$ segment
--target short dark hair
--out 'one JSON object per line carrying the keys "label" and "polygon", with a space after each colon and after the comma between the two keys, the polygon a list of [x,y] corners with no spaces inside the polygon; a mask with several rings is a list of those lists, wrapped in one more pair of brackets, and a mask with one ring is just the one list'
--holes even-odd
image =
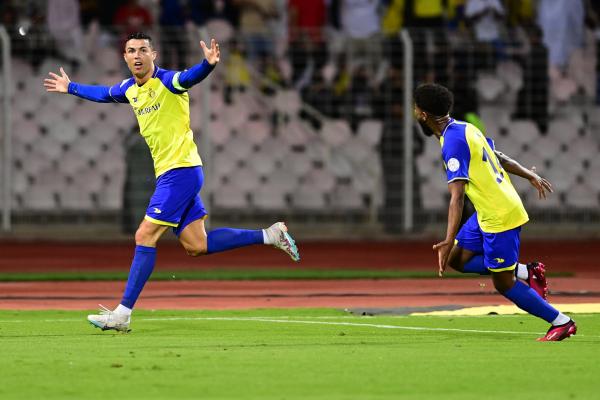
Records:
{"label": "short dark hair", "polygon": [[135,39],[146,40],[148,41],[151,48],[153,48],[152,38],[147,34],[142,32],[136,32],[128,35],[128,36],[125,43],[126,43],[130,40]]}
{"label": "short dark hair", "polygon": [[424,111],[436,117],[448,115],[452,109],[453,103],[453,94],[445,87],[441,85],[433,83],[428,83],[426,84],[422,84],[417,87],[414,94],[414,101],[417,106]]}

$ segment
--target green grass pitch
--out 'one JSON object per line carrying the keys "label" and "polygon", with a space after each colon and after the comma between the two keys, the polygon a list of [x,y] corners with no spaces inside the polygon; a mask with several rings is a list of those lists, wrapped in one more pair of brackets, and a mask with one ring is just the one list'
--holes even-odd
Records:
{"label": "green grass pitch", "polygon": [[439,317],[360,317],[329,309],[279,309],[274,310],[222,311],[136,311],[129,334],[102,332],[85,322],[86,312],[60,311],[0,311],[0,399],[11,399],[314,399],[598,399],[598,378],[600,374],[600,315],[578,315],[579,335],[562,342],[540,343],[534,339],[546,331],[546,324],[530,316]]}

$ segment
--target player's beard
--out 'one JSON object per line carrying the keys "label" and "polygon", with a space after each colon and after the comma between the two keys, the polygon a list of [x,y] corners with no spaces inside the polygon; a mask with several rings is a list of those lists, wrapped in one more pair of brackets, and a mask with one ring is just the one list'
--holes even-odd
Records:
{"label": "player's beard", "polygon": [[418,120],[418,124],[420,125],[422,131],[425,136],[430,137],[434,135],[434,133],[432,129],[428,127],[426,123],[424,121]]}

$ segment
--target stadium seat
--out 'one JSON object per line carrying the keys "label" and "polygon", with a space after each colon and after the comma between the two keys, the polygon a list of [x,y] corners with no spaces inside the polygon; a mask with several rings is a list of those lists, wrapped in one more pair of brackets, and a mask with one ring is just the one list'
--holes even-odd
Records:
{"label": "stadium seat", "polygon": [[66,120],[62,120],[57,122],[48,128],[48,136],[51,137],[57,141],[62,144],[69,144],[74,142],[80,135],[78,127],[70,121]]}
{"label": "stadium seat", "polygon": [[349,185],[337,185],[331,196],[331,206],[336,210],[362,210],[365,206],[362,195],[353,187]]}
{"label": "stadium seat", "polygon": [[361,139],[366,143],[373,147],[380,145],[383,129],[383,122],[380,120],[376,120],[370,119],[361,121],[358,127],[357,133],[357,137]]}
{"label": "stadium seat", "polygon": [[227,149],[230,154],[234,155],[236,160],[245,160],[251,157],[253,150],[252,144],[249,141],[244,135],[238,133],[237,135],[233,136],[229,142],[227,142]]}
{"label": "stadium seat", "polygon": [[216,187],[212,194],[214,207],[216,209],[232,209],[247,208],[249,205],[246,192],[235,186],[230,184],[223,184]]}
{"label": "stadium seat", "polygon": [[551,138],[561,143],[569,143],[579,137],[579,128],[574,124],[572,120],[566,119],[557,119],[559,120],[554,120],[549,123],[547,132],[545,137]]}
{"label": "stadium seat", "polygon": [[271,126],[264,120],[257,119],[255,120],[249,120],[245,122],[241,128],[239,133],[243,135],[248,138],[251,143],[256,144],[260,144],[264,141],[270,136],[271,130]]}
{"label": "stadium seat", "polygon": [[63,144],[53,137],[49,135],[45,135],[36,142],[33,146],[36,147],[36,152],[42,153],[49,159],[54,161],[59,160],[63,153]]}
{"label": "stadium seat", "polygon": [[566,198],[566,205],[576,208],[596,209],[600,206],[599,199],[599,192],[588,185],[584,183],[577,183],[568,190]]}
{"label": "stadium seat", "polygon": [[[231,137],[231,131],[229,127],[225,125],[224,121],[218,120],[212,120],[209,124],[209,131],[210,139],[214,144],[219,145],[225,145]],[[194,133],[198,134],[201,132],[196,132]]]}
{"label": "stadium seat", "polygon": [[248,165],[237,169],[234,173],[229,176],[229,181],[231,185],[235,186],[241,190],[245,192],[249,192],[253,190],[258,187],[260,183],[258,174]]}
{"label": "stadium seat", "polygon": [[341,120],[325,120],[321,129],[320,137],[333,147],[339,146],[348,140],[352,135],[350,127],[347,121]]}
{"label": "stadium seat", "polygon": [[350,161],[346,158],[344,154],[338,151],[333,151],[331,155],[327,161],[327,167],[336,177],[341,178],[351,178],[353,173],[354,169]]}
{"label": "stadium seat", "polygon": [[305,145],[314,136],[304,124],[303,122],[298,119],[291,119],[288,123],[280,128],[279,134],[286,143],[291,146],[300,146]]}
{"label": "stadium seat", "polygon": [[546,140],[538,140],[542,138],[541,137],[539,130],[536,124],[531,120],[516,120],[511,122],[510,129],[508,136],[509,140],[514,140],[522,144],[542,143]]}
{"label": "stadium seat", "polygon": [[326,206],[326,202],[324,193],[306,184],[304,184],[297,187],[294,191],[291,198],[292,198],[293,208],[301,210],[309,210],[322,211]]}
{"label": "stadium seat", "polygon": [[340,146],[339,151],[344,154],[346,158],[356,164],[362,163],[370,154],[374,152],[373,146],[363,140],[363,139],[353,136],[342,145]]}
{"label": "stadium seat", "polygon": [[261,210],[282,210],[288,207],[286,200],[286,193],[280,190],[279,186],[266,183],[258,186],[252,191],[252,202],[254,207]]}
{"label": "stadium seat", "polygon": [[14,143],[30,144],[34,145],[40,139],[41,135],[40,128],[38,124],[32,120],[18,119],[20,120],[14,121],[12,136]]}
{"label": "stadium seat", "polygon": [[297,116],[299,111],[302,106],[302,101],[297,90],[288,89],[286,90],[279,90],[276,94],[273,103],[276,111],[292,117]]}
{"label": "stadium seat", "polygon": [[332,191],[336,184],[335,178],[328,170],[317,168],[313,168],[307,172],[303,179],[305,185],[314,187],[318,191],[325,193]]}
{"label": "stadium seat", "polygon": [[518,92],[522,88],[523,84],[523,72],[521,66],[517,63],[513,61],[504,61],[499,63],[496,68],[496,74],[512,92]]}
{"label": "stadium seat", "polygon": [[477,92],[480,97],[486,101],[492,101],[498,98],[502,93],[506,87],[503,81],[493,74],[487,73],[480,73],[477,78],[476,85]]}
{"label": "stadium seat", "polygon": [[53,188],[42,185],[32,185],[23,195],[23,208],[28,210],[37,211],[56,211],[57,209],[56,195]]}
{"label": "stadium seat", "polygon": [[307,173],[311,169],[312,163],[311,161],[304,152],[291,151],[284,156],[286,163],[296,176],[301,176]]}

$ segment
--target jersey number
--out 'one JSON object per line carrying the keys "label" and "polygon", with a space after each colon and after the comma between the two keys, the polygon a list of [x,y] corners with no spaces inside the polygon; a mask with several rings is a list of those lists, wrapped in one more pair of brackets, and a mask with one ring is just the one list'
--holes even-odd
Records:
{"label": "jersey number", "polygon": [[[482,160],[485,162],[489,162],[490,165],[496,177],[496,181],[499,183],[503,182],[504,175],[501,167],[499,166],[500,164],[498,160],[494,155],[493,159],[488,153],[485,148],[484,146],[483,148],[483,155]],[[498,166],[494,163],[498,161]]]}

